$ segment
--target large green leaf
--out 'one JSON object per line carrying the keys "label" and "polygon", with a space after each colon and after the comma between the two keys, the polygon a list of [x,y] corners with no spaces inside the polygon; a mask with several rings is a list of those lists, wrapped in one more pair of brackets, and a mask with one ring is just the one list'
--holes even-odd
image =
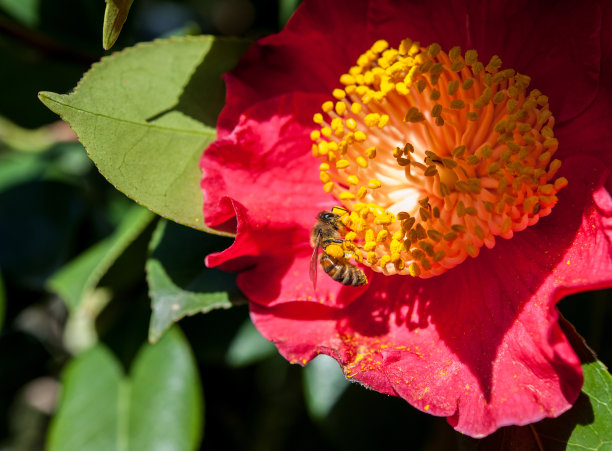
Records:
{"label": "large green leaf", "polygon": [[145,345],[134,362],[130,377],[124,377],[118,360],[102,345],[98,345],[73,360],[64,371],[62,378],[62,393],[58,411],[52,421],[47,442],[48,449],[61,451],[164,450],[191,450],[197,448],[202,434],[203,404],[198,372],[187,341],[177,328],[168,332],[156,345]]}
{"label": "large green leaf", "polygon": [[246,47],[247,42],[234,39],[201,36],[176,38],[141,44],[104,58],[93,66],[69,96],[46,92],[39,93],[41,101],[71,125],[102,174],[122,192],[157,213],[179,223],[214,233],[219,233],[204,226],[202,214],[202,198],[198,163],[204,148],[214,140],[216,119],[224,101],[224,86],[220,76],[234,65]]}
{"label": "large green leaf", "polygon": [[240,297],[235,282],[235,276],[216,269],[205,268],[204,257],[212,252],[219,251],[229,245],[229,239],[207,235],[179,225],[161,220],[151,240],[151,255],[146,264],[147,277],[152,305],[152,314],[148,338],[153,342],[159,338],[168,327],[185,316],[220,308],[230,308]]}
{"label": "large green leaf", "polygon": [[144,229],[150,223],[154,216],[151,212],[135,204],[124,218],[117,229],[112,235],[96,244],[65,266],[50,279],[48,283],[49,288],[60,296],[65,302],[69,308],[73,312],[77,309],[85,296],[96,287],[98,283],[113,263]]}

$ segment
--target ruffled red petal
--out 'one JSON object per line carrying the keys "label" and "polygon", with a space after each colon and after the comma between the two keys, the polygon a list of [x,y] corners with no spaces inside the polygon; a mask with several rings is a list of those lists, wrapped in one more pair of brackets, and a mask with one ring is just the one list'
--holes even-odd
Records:
{"label": "ruffled red petal", "polygon": [[[611,281],[612,200],[602,185],[605,174],[588,162],[575,162],[573,179],[581,186],[571,191],[550,216],[509,240],[501,240],[493,250],[484,250],[478,257],[439,277],[425,280],[374,275],[366,293],[344,309],[299,302],[282,303],[273,308],[251,307],[253,321],[264,336],[274,341],[282,354],[292,362],[304,364],[321,352],[339,360],[348,377],[380,392],[400,396],[421,410],[448,418],[449,423],[461,432],[476,437],[486,435],[505,425],[520,425],[559,415],[571,407],[580,392],[582,377],[579,361],[557,323],[556,302],[563,296],[581,289],[609,286]],[[584,211],[575,208],[586,204]]]}

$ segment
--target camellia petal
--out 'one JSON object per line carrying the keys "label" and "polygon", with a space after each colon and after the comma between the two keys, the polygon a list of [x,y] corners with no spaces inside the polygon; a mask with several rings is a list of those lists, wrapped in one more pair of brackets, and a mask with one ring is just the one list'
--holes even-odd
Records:
{"label": "camellia petal", "polygon": [[[609,8],[597,1],[585,6],[568,1],[555,4],[521,1],[503,5],[475,2],[336,1],[305,0],[281,33],[260,40],[245,55],[238,67],[227,76],[227,104],[218,122],[218,138],[201,157],[207,225],[237,230],[236,242],[226,251],[207,257],[207,265],[240,272],[237,283],[251,302],[252,321],[289,361],[303,365],[322,352],[337,359],[347,377],[383,393],[401,397],[420,410],[447,418],[451,425],[465,434],[480,438],[507,424],[521,425],[560,415],[574,403],[582,385],[581,365],[557,323],[556,303],[569,293],[612,286],[612,202],[606,187],[610,187],[612,102],[611,98]],[[348,211],[334,233],[370,281],[366,286],[346,287],[319,271],[316,293],[308,274],[312,251],[308,240],[318,212],[340,204]],[[435,147],[441,140],[411,132],[422,121],[468,129],[490,101],[490,112],[518,115],[491,124],[493,151],[457,145]],[[447,192],[416,178],[419,170],[472,197],[484,190],[507,194],[481,210],[452,201],[457,214],[444,212]],[[455,222],[466,214],[465,227],[473,227],[475,218],[490,216],[485,212],[504,211],[517,222],[475,229],[461,257],[448,260],[450,246],[465,229]],[[352,198],[384,193],[385,199],[414,207],[419,214],[390,213],[371,203],[366,209]],[[411,246],[408,232],[415,223],[432,224],[431,217],[452,221],[455,232],[417,231]],[[394,148],[386,133],[410,134],[424,149]],[[400,180],[392,176],[396,159],[399,166],[413,165],[416,170]],[[411,194],[410,183],[420,183],[441,200]],[[443,97],[449,106],[436,106],[435,86],[439,76],[444,79]],[[387,74],[405,81],[381,82],[381,68],[397,63]],[[431,104],[412,110],[402,96]],[[481,99],[469,98],[473,83],[479,83]],[[405,231],[390,228],[397,214]],[[530,82],[520,74],[531,75],[532,93],[522,89]],[[515,179],[501,185],[502,170]],[[367,139],[375,140],[378,150],[366,147]],[[359,227],[370,219],[373,232]],[[404,266],[397,257],[414,258]],[[517,113],[522,102],[530,113]],[[341,251],[332,262],[344,262]],[[530,126],[518,124],[529,115]],[[499,90],[488,98],[487,87]],[[433,124],[432,133],[442,136]]]}

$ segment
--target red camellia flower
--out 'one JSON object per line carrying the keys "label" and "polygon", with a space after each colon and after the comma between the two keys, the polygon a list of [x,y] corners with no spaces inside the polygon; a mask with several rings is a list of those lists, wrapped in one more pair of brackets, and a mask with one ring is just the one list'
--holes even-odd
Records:
{"label": "red camellia flower", "polygon": [[[304,365],[321,352],[337,359],[347,378],[386,394],[400,396],[421,411],[444,417],[459,432],[480,438],[505,425],[521,425],[560,415],[574,403],[583,384],[580,363],[557,323],[556,303],[569,293],[612,285],[610,184],[612,117],[610,13],[606,3],[516,1],[504,4],[457,1],[419,2],[391,1],[304,1],[282,33],[260,40],[245,54],[237,68],[227,75],[227,103],[218,121],[218,137],[201,159],[207,225],[236,232],[236,241],[228,250],[207,257],[207,265],[238,272],[238,285],[250,300],[252,321],[289,361]],[[308,273],[313,250],[309,238],[319,212],[339,206],[327,217],[331,242],[317,236],[327,266],[319,269],[316,291]],[[365,275],[368,283],[351,287],[333,280],[322,269],[341,280],[345,272]]]}

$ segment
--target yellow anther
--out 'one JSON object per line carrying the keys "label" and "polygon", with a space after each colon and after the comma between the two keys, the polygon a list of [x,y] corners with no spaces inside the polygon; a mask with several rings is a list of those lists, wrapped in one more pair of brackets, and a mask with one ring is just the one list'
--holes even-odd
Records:
{"label": "yellow anther", "polygon": [[334,89],[332,93],[332,96],[338,100],[342,100],[346,97],[346,93],[344,90],[340,89]]}
{"label": "yellow anther", "polygon": [[449,57],[451,61],[455,61],[456,59],[460,57],[461,53],[461,48],[458,46],[453,46],[448,53]]}
{"label": "yellow anther", "polygon": [[351,112],[356,115],[360,114],[362,110],[362,105],[359,103],[355,103],[351,104]]}
{"label": "yellow anther", "polygon": [[476,61],[477,63],[478,54],[476,50],[470,49],[465,52],[465,56],[464,59],[467,65],[473,65]]}
{"label": "yellow anther", "polygon": [[392,235],[392,239],[399,242],[400,241],[404,238],[404,232],[403,230],[399,230]]}
{"label": "yellow anther", "polygon": [[323,127],[321,130],[321,134],[326,137],[330,137],[332,133],[332,132],[331,128],[327,127]]}
{"label": "yellow anther", "polygon": [[453,109],[461,109],[465,107],[465,103],[463,100],[459,99],[455,99],[450,102],[450,108]]}
{"label": "yellow anther", "polygon": [[344,169],[350,166],[350,162],[348,160],[344,160],[338,160],[336,163],[336,168],[339,169]]}
{"label": "yellow anther", "polygon": [[404,82],[399,82],[395,84],[395,89],[398,93],[402,95],[406,95],[409,93],[409,89],[408,88]]}
{"label": "yellow anther", "polygon": [[323,122],[323,118],[322,114],[318,113],[315,113],[313,116],[313,122],[317,124],[322,124]]}
{"label": "yellow anther", "polygon": [[370,159],[372,159],[376,157],[376,149],[373,145],[372,147],[367,148],[365,152],[366,156]]}
{"label": "yellow anther", "polygon": [[350,118],[346,120],[346,127],[351,130],[355,130],[357,126],[357,125],[356,121],[352,118]]}
{"label": "yellow anther", "polygon": [[356,163],[359,164],[357,165],[363,168],[367,168],[368,166],[368,160],[362,156],[358,156],[356,159]]}
{"label": "yellow anther", "polygon": [[324,155],[328,154],[329,150],[329,147],[328,142],[324,141],[320,141],[318,145],[318,154],[320,155]]}
{"label": "yellow anther", "polygon": [[502,63],[501,59],[496,55],[492,55],[491,59],[485,68],[486,71],[491,73],[495,72],[501,67]]}
{"label": "yellow anther", "polygon": [[343,127],[343,122],[341,118],[335,118],[331,121],[330,125],[332,129],[335,129]]}
{"label": "yellow anther", "polygon": [[408,38],[406,38],[401,41],[399,46],[398,48],[399,54],[403,56],[408,54],[409,51],[412,45],[412,40]]}
{"label": "yellow anther", "polygon": [[504,101],[506,97],[506,95],[505,91],[498,91],[493,97],[493,102],[494,104],[498,104]]}
{"label": "yellow anther", "polygon": [[373,127],[377,125],[380,119],[380,114],[376,113],[371,113],[367,115],[366,115],[364,119],[365,124],[369,127]]}
{"label": "yellow anther", "polygon": [[[557,190],[557,191],[563,188],[568,185],[568,180],[564,177],[560,177],[555,180],[554,185],[555,190]],[[554,161],[559,161],[557,160],[556,160]]]}
{"label": "yellow anther", "polygon": [[427,53],[431,58],[435,58],[439,53],[441,50],[441,49],[440,45],[436,43],[433,43],[429,45],[427,49]]}
{"label": "yellow anther", "polygon": [[391,262],[391,257],[387,254],[386,254],[381,257],[379,264],[381,267],[385,267],[387,264]]}
{"label": "yellow anther", "polygon": [[311,140],[316,141],[321,138],[321,134],[319,130],[313,130],[310,135]]}
{"label": "yellow anther", "polygon": [[392,239],[389,245],[389,247],[391,254],[395,254],[399,255],[399,253],[403,247],[403,243],[398,240]]}
{"label": "yellow anther", "polygon": [[377,234],[376,241],[380,243],[385,241],[388,237],[389,236],[389,232],[385,229],[383,229]]}
{"label": "yellow anther", "polygon": [[371,48],[372,52],[380,54],[381,53],[389,47],[389,45],[387,41],[383,40],[378,40],[373,44]]}
{"label": "yellow anther", "polygon": [[327,101],[322,104],[322,110],[326,113],[328,113],[333,110],[334,106],[334,103],[331,101]]}
{"label": "yellow anther", "polygon": [[340,200],[351,200],[355,199],[355,195],[349,192],[341,192],[339,196]]}
{"label": "yellow anther", "polygon": [[375,250],[378,245],[379,244],[373,241],[366,241],[366,242],[363,247],[363,248],[366,252],[370,252],[374,250]]}
{"label": "yellow anther", "polygon": [[344,85],[352,85],[356,83],[355,77],[349,74],[342,74],[340,78],[340,83],[342,83]]}
{"label": "yellow anther", "polygon": [[335,105],[335,110],[338,115],[343,116],[346,111],[347,107],[345,103],[341,101],[337,101]]}
{"label": "yellow anther", "polygon": [[331,178],[330,177],[329,173],[325,171],[321,171],[320,174],[320,178],[321,182],[325,183],[329,182]]}
{"label": "yellow anther", "polygon": [[470,255],[472,257],[476,257],[478,254],[478,250],[472,243],[468,242],[465,244],[465,248],[469,256]]}
{"label": "yellow anther", "polygon": [[348,183],[354,185],[358,185],[359,183],[359,179],[358,177],[354,175],[351,175],[346,178],[346,179]]}
{"label": "yellow anther", "polygon": [[366,140],[367,138],[365,133],[359,130],[355,132],[354,137],[357,142],[362,142]]}
{"label": "yellow anther", "polygon": [[368,188],[373,189],[377,189],[381,187],[382,185],[381,181],[377,179],[371,179],[368,183]]}
{"label": "yellow anther", "polygon": [[347,241],[353,241],[357,238],[357,234],[353,231],[349,231],[345,236],[344,239]]}
{"label": "yellow anther", "polygon": [[387,125],[390,119],[390,116],[386,114],[382,114],[378,123],[378,127],[381,128],[382,128]]}
{"label": "yellow anther", "polygon": [[377,254],[374,252],[368,252],[366,259],[369,264],[372,265],[372,266],[376,264],[378,259]]}
{"label": "yellow anther", "polygon": [[334,182],[330,182],[332,181],[325,183],[323,187],[324,192],[329,193],[333,190],[334,184]]}
{"label": "yellow anther", "polygon": [[324,162],[322,163],[321,163],[319,167],[320,171],[328,171],[330,168],[329,164]]}
{"label": "yellow anther", "polygon": [[415,263],[414,262],[410,264],[408,268],[409,274],[414,277],[418,277],[421,273],[420,267]]}

